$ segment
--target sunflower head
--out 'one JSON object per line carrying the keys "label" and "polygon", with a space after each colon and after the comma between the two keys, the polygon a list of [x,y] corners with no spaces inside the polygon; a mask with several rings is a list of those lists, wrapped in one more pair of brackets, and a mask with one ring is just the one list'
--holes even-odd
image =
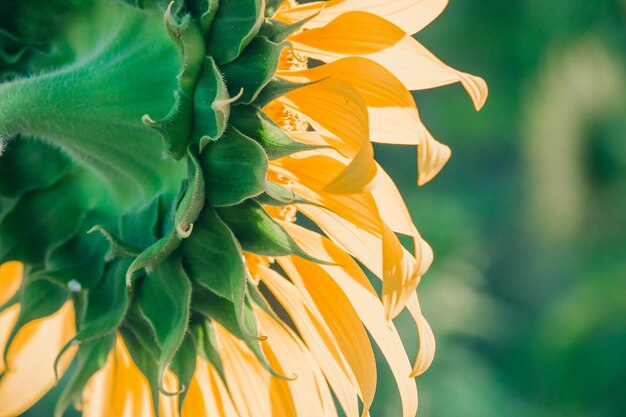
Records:
{"label": "sunflower head", "polygon": [[[107,0],[31,0],[5,10],[0,22],[0,218],[0,404],[12,404],[0,416],[17,414],[32,404],[62,376],[65,382],[54,414],[60,417],[73,402],[88,416],[135,416],[140,415],[307,416],[336,415],[334,397],[347,416],[367,415],[375,392],[376,368],[368,331],[388,361],[400,390],[404,416],[414,416],[418,402],[414,380],[433,360],[434,340],[414,291],[432,261],[432,251],[416,229],[394,183],[374,159],[372,142],[418,145],[418,181],[421,185],[434,177],[450,156],[449,148],[436,141],[423,125],[409,91],[460,82],[479,108],[487,92],[483,80],[448,67],[410,36],[437,16],[447,2],[408,0],[394,2],[343,0],[298,4],[294,1],[250,0],[127,1]],[[421,348],[412,369],[392,321],[406,307],[416,322]],[[21,386],[35,352],[40,355],[37,381]],[[377,293],[356,260],[382,280],[382,295]],[[413,254],[402,246],[396,233],[413,237]]]}

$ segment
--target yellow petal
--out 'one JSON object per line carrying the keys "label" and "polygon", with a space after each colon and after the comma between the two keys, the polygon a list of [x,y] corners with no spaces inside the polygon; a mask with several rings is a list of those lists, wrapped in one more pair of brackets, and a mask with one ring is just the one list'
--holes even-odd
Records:
{"label": "yellow petal", "polygon": [[278,260],[281,266],[299,289],[309,296],[333,335],[339,348],[355,376],[363,402],[363,408],[362,415],[365,416],[371,407],[376,389],[377,373],[374,354],[364,327],[356,312],[346,296],[338,285],[316,264],[297,257],[285,257]]}
{"label": "yellow petal", "polygon": [[410,90],[422,90],[460,82],[469,94],[477,110],[483,106],[488,94],[486,83],[479,77],[458,71],[446,65],[412,37],[393,24],[373,14],[364,12],[352,12],[341,15],[324,27],[307,30],[290,38],[295,49],[313,58],[329,63],[348,56],[363,56],[379,63],[392,73]]}
{"label": "yellow petal", "polygon": [[415,382],[408,377],[411,371],[411,367],[396,327],[386,319],[384,309],[374,289],[365,275],[351,257],[325,237],[296,225],[283,223],[283,225],[302,248],[313,256],[323,259],[330,259],[340,266],[324,265],[318,265],[317,273],[304,275],[308,286],[319,286],[322,291],[329,279],[334,280],[348,298],[361,320],[380,348],[388,363],[395,378],[402,400],[404,417],[414,417],[417,407],[417,391]]}
{"label": "yellow petal", "polygon": [[354,376],[347,366],[345,359],[337,347],[337,343],[333,338],[328,328],[307,308],[305,300],[293,284],[289,282],[275,271],[265,268],[260,268],[261,278],[292,319],[302,339],[312,354],[322,370],[338,401],[348,417],[358,417],[358,411],[357,392],[355,388],[357,384]]}
{"label": "yellow petal", "polygon": [[418,236],[419,234],[413,222],[408,209],[400,192],[392,179],[382,167],[378,166],[376,182],[377,185],[371,192],[377,206],[382,219],[393,231],[410,236]]}
{"label": "yellow petal", "polygon": [[235,406],[240,417],[271,417],[279,415],[293,416],[291,400],[285,387],[286,382],[270,375],[263,367],[243,342],[232,335],[219,325],[216,325],[216,332],[220,348],[220,356],[224,366],[225,378]]}
{"label": "yellow petal", "polygon": [[[114,347],[109,356],[105,366],[96,373],[89,381],[83,393],[82,409],[84,417],[154,417],[152,397],[147,380],[134,363],[122,338],[118,336]],[[159,396],[160,417],[178,417],[178,409],[177,397]],[[171,373],[167,373],[164,379],[165,387],[173,391],[177,385],[176,377]]]}
{"label": "yellow petal", "polygon": [[[8,361],[6,373],[0,383],[0,417],[6,417],[19,415],[37,401],[50,389],[55,385],[54,363],[57,355],[75,334],[74,323],[74,314],[71,304],[67,303],[57,312],[51,316],[31,322],[25,326],[19,331],[8,352]],[[63,356],[58,368],[62,372],[67,369],[76,349],[72,349]],[[3,314],[16,314],[19,307],[15,306]],[[10,329],[2,327],[0,333]],[[4,343],[0,348],[4,349]]]}
{"label": "yellow petal", "polygon": [[1,306],[11,299],[20,287],[22,281],[23,265],[19,262],[7,262],[0,265],[0,306]]}
{"label": "yellow petal", "polygon": [[236,411],[229,394],[221,378],[213,366],[205,360],[198,356],[196,369],[183,405],[182,417],[210,416],[215,417],[239,417]]}
{"label": "yellow petal", "polygon": [[[309,206],[302,206],[299,210],[303,211],[309,218],[313,219],[338,247],[355,257],[377,277],[383,280],[383,260],[380,254],[381,238],[351,224],[335,214],[321,208]],[[415,321],[420,339],[420,349],[412,375],[418,375],[426,370],[434,358],[435,344],[433,332],[421,313],[416,295],[411,295],[407,303],[407,308]],[[314,256],[322,256],[300,239],[299,243],[307,252]],[[430,250],[430,259],[432,262],[432,250]],[[297,234],[293,233],[292,237],[297,238]],[[328,259],[328,255],[321,258]]]}
{"label": "yellow petal", "polygon": [[369,137],[369,124],[367,108],[358,92],[348,84],[337,80],[329,79],[315,84],[298,89],[283,96],[279,101],[289,108],[303,115],[319,134],[326,139],[328,143],[348,158],[352,160],[344,172],[338,175],[334,181],[329,184],[329,190],[336,192],[359,192],[367,188],[375,176],[376,170],[373,158],[373,150]]}
{"label": "yellow petal", "polygon": [[431,180],[442,168],[448,160],[451,153],[449,147],[436,141],[423,124],[412,96],[400,80],[379,64],[369,59],[358,57],[349,57],[310,69],[301,71],[278,71],[277,75],[289,81],[305,83],[332,77],[354,87],[362,97],[368,108],[369,117],[370,137],[373,142],[410,145],[418,145],[418,182],[420,186]]}
{"label": "yellow petal", "polygon": [[433,361],[436,348],[436,343],[434,335],[430,326],[422,314],[418,299],[416,294],[413,294],[407,304],[407,308],[414,320],[417,326],[419,341],[419,348],[411,376],[413,377],[421,375],[430,367]]}
{"label": "yellow petal", "polygon": [[336,412],[330,392],[321,372],[312,355],[299,339],[279,324],[262,310],[256,309],[257,315],[262,331],[267,337],[264,349],[272,366],[286,376],[294,375],[295,379],[286,383],[294,404],[293,415],[299,417],[313,417],[336,416]]}
{"label": "yellow petal", "polygon": [[340,194],[327,192],[328,186],[338,174],[344,171],[347,163],[346,159],[342,157],[335,151],[321,150],[302,155],[285,158],[272,162],[271,169],[292,180],[292,189],[298,195],[310,201],[324,206],[340,215],[358,226],[374,232],[380,232],[380,220],[373,197],[367,193]]}
{"label": "yellow petal", "polygon": [[447,4],[447,0],[333,0],[326,2],[317,2],[300,5],[296,7],[283,10],[276,14],[275,18],[291,23],[297,22],[313,15],[317,12],[321,12],[306,24],[304,28],[313,28],[323,26],[343,13],[354,11],[366,11],[380,16],[402,28],[405,32],[412,34],[417,32],[430,23],[444,10]]}

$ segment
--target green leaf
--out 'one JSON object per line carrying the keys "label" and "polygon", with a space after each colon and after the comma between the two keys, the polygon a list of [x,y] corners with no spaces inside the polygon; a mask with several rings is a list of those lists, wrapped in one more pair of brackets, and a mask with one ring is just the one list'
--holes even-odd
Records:
{"label": "green leaf", "polygon": [[85,211],[84,191],[75,178],[69,177],[58,183],[53,187],[39,192],[31,192],[25,195],[12,210],[4,218],[0,224],[0,262],[11,260],[19,260],[26,263],[37,264],[43,264],[49,248],[62,243],[75,234]]}
{"label": "green leaf", "polygon": [[219,8],[212,23],[207,48],[208,55],[214,56],[217,65],[223,65],[235,59],[253,39],[259,31],[264,19],[263,0],[239,0],[237,1],[224,1],[220,2]]}
{"label": "green leaf", "polygon": [[69,373],[64,377],[67,381],[56,404],[54,412],[54,417],[62,417],[73,401],[78,403],[81,398],[83,389],[93,375],[105,365],[112,347],[115,341],[115,334],[110,334],[80,345],[76,356],[74,360],[74,366],[70,368]]}
{"label": "green leaf", "polygon": [[238,299],[242,301],[245,284],[245,268],[241,256],[241,252],[234,236],[230,230],[222,221],[211,207],[206,206],[194,226],[194,233],[182,244],[183,261],[187,272],[192,280],[231,301]]}
{"label": "green leaf", "polygon": [[261,204],[281,207],[295,204],[306,204],[308,201],[298,196],[291,190],[281,186],[271,181],[266,180],[265,185],[265,192],[254,198]]}
{"label": "green leaf", "polygon": [[48,188],[60,180],[72,165],[71,161],[65,157],[56,149],[43,142],[28,138],[16,138],[8,143],[5,150],[0,156],[0,196],[20,197],[30,191]]}
{"label": "green leaf", "polygon": [[191,294],[191,282],[183,269],[180,261],[177,257],[169,259],[155,267],[140,284],[137,292],[138,304],[140,310],[154,331],[157,342],[161,350],[158,362],[158,381],[161,392],[167,395],[176,395],[166,391],[163,385],[163,379],[165,372],[176,352],[182,343],[187,329]]}
{"label": "green leaf", "polygon": [[266,4],[265,15],[266,17],[270,17],[274,15],[277,10],[285,1],[286,0],[266,0]]}
{"label": "green leaf", "polygon": [[179,412],[181,411],[195,370],[197,357],[194,342],[190,334],[187,334],[180,347],[176,353],[172,361],[171,368],[172,372],[177,376],[180,394],[179,393],[178,402]]}
{"label": "green leaf", "polygon": [[142,122],[147,126],[153,129],[161,135],[165,147],[168,154],[177,160],[183,157],[189,144],[189,139],[192,133],[193,125],[193,99],[188,95],[179,89],[174,93],[175,102],[169,113],[164,118],[155,121],[146,113],[142,118]]}
{"label": "green leaf", "polygon": [[204,359],[210,362],[215,368],[222,378],[225,381],[222,361],[219,355],[219,350],[214,325],[211,320],[202,318],[198,320],[190,325],[190,333],[195,343],[195,347],[198,354]]}
{"label": "green leaf", "polygon": [[259,93],[271,79],[276,71],[283,46],[273,42],[263,37],[256,37],[235,60],[221,67],[221,71],[226,76],[228,90],[231,96],[237,95],[239,91],[243,90],[243,94],[238,102],[245,104],[249,104],[255,100]]}
{"label": "green leaf", "polygon": [[137,367],[145,377],[148,383],[151,393],[154,415],[159,416],[159,406],[160,382],[158,378],[158,358],[160,354],[159,350],[148,323],[140,317],[140,313],[135,311],[136,314],[129,314],[128,319],[120,329],[124,342],[133,361]]}
{"label": "green leaf", "polygon": [[234,307],[232,303],[225,299],[200,286],[194,286],[192,302],[192,309],[198,313],[209,319],[214,320],[220,324],[227,330],[236,337],[244,341],[262,365],[273,375],[284,380],[285,377],[274,371],[266,358],[261,345],[261,339],[259,336],[253,337],[247,333],[250,329],[253,335],[258,335],[258,330],[256,318],[254,311],[248,302],[244,304],[244,312],[245,328],[242,329],[234,313]]}
{"label": "green leaf", "polygon": [[106,228],[100,225],[96,225],[86,232],[90,234],[98,231],[107,241],[110,247],[105,260],[110,260],[121,257],[136,257],[141,253],[141,249],[127,244]]}
{"label": "green leaf", "polygon": [[185,266],[192,280],[233,303],[235,316],[240,327],[245,330],[244,315],[244,307],[246,288],[246,273],[239,245],[231,231],[220,219],[212,208],[206,207],[198,221],[194,233],[183,245],[183,254]]}
{"label": "green leaf", "polygon": [[175,216],[175,229],[178,237],[182,239],[190,236],[193,228],[193,223],[197,218],[202,210],[205,200],[205,183],[201,167],[194,153],[188,150],[188,156],[190,163],[190,175],[192,178],[177,208]]}
{"label": "green leaf", "polygon": [[174,230],[154,243],[146,249],[138,256],[133,260],[126,273],[126,284],[128,288],[132,287],[136,272],[142,269],[150,269],[154,268],[163,262],[167,260],[180,245],[181,241],[176,232]]}
{"label": "green leaf", "polygon": [[230,98],[222,75],[211,57],[207,57],[201,77],[198,83],[196,93],[194,97],[194,127],[193,136],[195,140],[199,142],[201,152],[210,141],[219,139],[225,131],[228,121],[230,113]]}
{"label": "green leaf", "polygon": [[[53,315],[64,305],[68,298],[68,293],[67,289],[57,284],[47,280],[34,280],[27,283],[20,291],[19,304],[20,302],[20,311],[18,317],[7,338],[3,354],[5,364],[8,363],[7,356],[12,343],[19,331],[26,325],[32,321]],[[29,281],[29,276],[25,278]]]}
{"label": "green leaf", "polygon": [[128,292],[125,285],[124,274],[130,262],[129,260],[116,260],[107,266],[106,271],[103,278],[97,286],[89,291],[86,305],[85,314],[80,330],[74,339],[81,341],[86,341],[112,332],[120,326],[125,316],[129,306],[130,301]]}
{"label": "green leaf", "polygon": [[163,214],[160,209],[161,201],[166,197],[162,195],[157,195],[121,215],[119,219],[119,240],[126,242],[134,247],[141,248],[147,247],[156,241],[158,236],[158,229],[157,231],[159,217]]}
{"label": "green leaf", "polygon": [[306,254],[279,224],[268,215],[259,203],[252,200],[247,200],[236,206],[226,207],[217,209],[219,216],[231,229],[244,250],[265,256],[276,256],[297,255],[305,259],[320,263],[320,261]]}
{"label": "green leaf", "polygon": [[290,24],[277,20],[269,18],[266,18],[259,32],[259,36],[264,36],[274,42],[278,43],[282,42],[292,34],[298,30],[315,17],[319,15],[321,10],[300,21]]}
{"label": "green leaf", "polygon": [[164,16],[165,25],[169,35],[178,49],[183,61],[181,71],[178,76],[179,87],[186,96],[193,97],[198,80],[202,71],[203,62],[206,54],[205,45],[202,31],[199,24],[188,15],[183,16],[179,22],[170,11],[175,2],[171,2]]}
{"label": "green leaf", "polygon": [[220,140],[210,143],[205,149],[200,158],[203,169],[207,187],[206,191],[207,199],[213,206],[224,206],[237,204],[249,197],[255,196],[263,192],[265,179],[268,163],[266,153],[258,143],[242,134],[236,128],[230,128]]}
{"label": "green leaf", "polygon": [[270,119],[267,115],[257,108],[252,106],[236,106],[231,109],[230,123],[246,136],[252,138],[262,146],[270,160],[287,156],[299,151],[317,149],[317,147],[294,141],[291,137]]}
{"label": "green leaf", "polygon": [[55,280],[62,284],[67,285],[73,291],[92,288],[100,282],[103,274],[106,255],[109,250],[106,239],[99,235],[88,234],[82,231],[64,243],[51,249],[45,260],[45,269],[33,275],[47,277]]}
{"label": "green leaf", "polygon": [[318,83],[320,80],[304,83],[296,83],[276,77],[272,77],[254,100],[254,107],[263,108],[272,101],[292,91]]}

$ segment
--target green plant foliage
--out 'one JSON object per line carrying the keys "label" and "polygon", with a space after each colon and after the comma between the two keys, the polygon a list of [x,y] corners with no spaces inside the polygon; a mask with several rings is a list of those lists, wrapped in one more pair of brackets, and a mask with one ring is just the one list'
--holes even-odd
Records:
{"label": "green plant foliage", "polygon": [[[22,309],[6,350],[19,329],[29,322],[55,313],[68,301],[74,305],[77,334],[59,355],[58,360],[75,344],[78,348],[54,414],[60,417],[77,398],[87,382],[104,364],[121,337],[133,361],[148,380],[157,416],[159,392],[179,395],[181,408],[199,354],[223,373],[215,338],[214,321],[244,341],[269,371],[280,378],[263,355],[254,310],[257,306],[273,314],[270,307],[246,275],[241,250],[264,255],[298,254],[311,260],[265,212],[259,203],[280,205],[302,201],[290,191],[265,180],[269,160],[313,147],[295,142],[260,110],[269,96],[275,98],[301,85],[281,82],[274,75],[288,28],[266,21],[265,1],[255,0],[238,1],[196,0],[168,2],[157,0],[57,0],[42,2],[27,0],[9,8],[0,3],[0,187],[0,263],[11,260],[24,262],[27,272],[23,287],[2,309],[19,302]],[[180,382],[176,392],[165,392],[164,375],[171,370]],[[258,34],[265,22],[264,37]]]}

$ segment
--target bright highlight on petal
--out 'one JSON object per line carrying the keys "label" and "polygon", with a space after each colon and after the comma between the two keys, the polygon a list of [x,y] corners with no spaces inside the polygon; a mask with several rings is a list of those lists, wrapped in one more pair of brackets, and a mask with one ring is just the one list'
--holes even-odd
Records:
{"label": "bright highlight on petal", "polygon": [[[479,110],[488,96],[483,79],[454,69],[442,62],[411,36],[435,19],[446,6],[447,0],[330,0],[298,4],[297,0],[173,1],[166,7],[161,0],[134,2],[83,0],[80,7],[53,0],[13,10],[7,19],[21,28],[0,26],[0,364],[0,417],[13,417],[31,407],[61,378],[59,399],[52,415],[60,417],[73,405],[87,417],[367,417],[375,402],[378,374],[373,344],[377,345],[392,372],[400,397],[403,417],[415,417],[419,405],[415,377],[425,372],[434,360],[435,337],[422,312],[416,290],[433,262],[433,250],[420,234],[395,182],[375,160],[373,143],[417,146],[417,184],[422,185],[434,179],[452,155],[449,147],[437,141],[422,122],[411,92],[460,82]],[[412,365],[393,320],[406,309],[414,320],[420,347]],[[383,283],[379,294],[361,265]],[[403,246],[400,234],[412,238],[412,248]]]}

